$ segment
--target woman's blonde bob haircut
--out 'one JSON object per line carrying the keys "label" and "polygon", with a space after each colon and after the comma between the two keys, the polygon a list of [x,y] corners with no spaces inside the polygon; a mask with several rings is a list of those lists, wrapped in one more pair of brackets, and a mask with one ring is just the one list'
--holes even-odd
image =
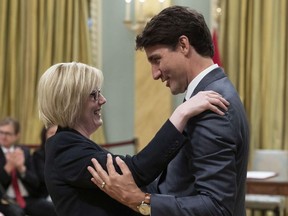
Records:
{"label": "woman's blonde bob haircut", "polygon": [[89,98],[92,91],[100,89],[103,82],[103,75],[101,71],[94,67],[81,63],[71,62],[69,63],[59,63],[54,65],[47,69],[40,79],[38,85],[38,98],[39,116],[46,127],[53,125],[58,125],[62,127],[66,127],[73,128],[79,117],[83,109],[83,105]]}

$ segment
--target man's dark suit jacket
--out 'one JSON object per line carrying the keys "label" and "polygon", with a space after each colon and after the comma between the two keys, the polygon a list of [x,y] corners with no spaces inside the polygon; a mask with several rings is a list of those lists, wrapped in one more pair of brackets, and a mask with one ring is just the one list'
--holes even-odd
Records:
{"label": "man's dark suit jacket", "polygon": [[229,80],[224,73],[222,69],[217,68],[205,76],[199,83],[194,91],[192,96],[200,91],[209,90],[213,90],[221,94],[230,104],[224,117],[210,111],[206,111],[191,119],[188,123],[185,131],[190,140],[190,144],[184,146],[162,174],[150,187],[150,192],[154,193],[151,198],[151,204],[152,216],[221,216],[245,216],[245,184],[247,168],[249,141],[249,131],[245,111],[237,92]]}
{"label": "man's dark suit jacket", "polygon": [[[39,180],[34,168],[32,161],[32,157],[30,153],[30,149],[24,146],[18,146],[24,151],[26,171],[24,176],[17,174],[18,177],[29,194],[29,196],[25,196],[26,206],[24,210],[27,215],[31,215],[54,216],[56,215],[54,207],[52,203],[43,198],[39,197],[39,190],[38,192],[39,184]],[[6,190],[12,181],[11,176],[6,173],[4,167],[6,163],[6,159],[1,147],[0,150],[0,182]],[[10,210],[16,210],[15,208]],[[13,213],[7,213],[8,215]]]}
{"label": "man's dark suit jacket", "polygon": [[[114,216],[123,215],[127,216],[137,214],[127,207],[117,202],[104,193],[91,182],[91,175],[87,169],[87,165],[92,165],[91,158],[96,158],[104,168],[106,167],[107,151],[102,148],[73,129],[63,128],[58,127],[58,130],[55,135],[47,140],[46,145],[45,178],[46,184],[50,195],[55,205],[58,216]],[[129,167],[133,175],[135,182],[140,186],[146,185],[154,180],[166,167],[169,162],[176,154],[186,141],[185,136],[178,131],[169,120],[168,120],[151,141],[149,145],[136,155],[131,157],[127,156],[122,158]]]}

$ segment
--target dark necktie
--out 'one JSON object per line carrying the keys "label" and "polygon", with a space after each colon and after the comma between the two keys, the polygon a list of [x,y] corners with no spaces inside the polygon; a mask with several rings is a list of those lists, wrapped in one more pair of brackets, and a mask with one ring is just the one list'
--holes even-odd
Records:
{"label": "dark necktie", "polygon": [[21,194],[19,187],[17,175],[16,170],[14,169],[11,174],[12,180],[12,187],[13,187],[16,199],[16,201],[21,208],[25,208],[26,204],[26,203],[22,195]]}

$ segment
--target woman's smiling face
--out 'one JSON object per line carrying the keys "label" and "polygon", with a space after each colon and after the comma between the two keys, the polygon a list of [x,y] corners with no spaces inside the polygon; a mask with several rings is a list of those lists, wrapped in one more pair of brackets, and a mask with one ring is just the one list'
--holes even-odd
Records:
{"label": "woman's smiling face", "polygon": [[103,121],[101,117],[101,111],[102,107],[106,102],[106,98],[102,95],[100,90],[98,89],[92,91],[87,99],[86,103],[83,105],[83,109],[77,123],[77,127],[79,127],[85,130],[85,134],[89,136],[97,130],[103,123]]}

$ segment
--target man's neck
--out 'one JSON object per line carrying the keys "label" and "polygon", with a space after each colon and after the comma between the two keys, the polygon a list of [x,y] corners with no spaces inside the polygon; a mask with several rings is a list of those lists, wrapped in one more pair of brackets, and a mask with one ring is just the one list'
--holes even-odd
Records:
{"label": "man's neck", "polygon": [[196,52],[194,52],[194,54],[192,58],[191,59],[191,66],[190,64],[191,71],[189,75],[189,79],[188,81],[189,83],[197,76],[203,71],[209,67],[214,64],[213,59],[209,57],[204,57],[200,55]]}

